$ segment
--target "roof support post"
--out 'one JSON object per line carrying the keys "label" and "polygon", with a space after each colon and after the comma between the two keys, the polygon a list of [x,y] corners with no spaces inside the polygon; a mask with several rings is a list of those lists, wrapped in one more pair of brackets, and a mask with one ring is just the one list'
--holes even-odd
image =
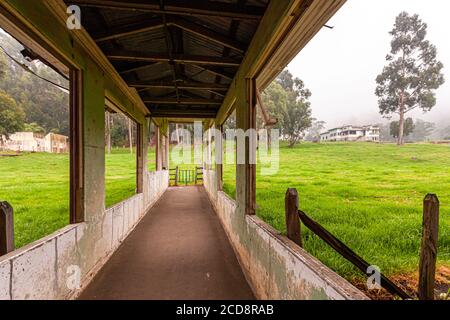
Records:
{"label": "roof support post", "polygon": [[223,189],[223,151],[223,126],[221,125],[217,125],[216,123],[216,132],[219,133],[220,131],[220,137],[215,137],[216,145],[215,143],[216,153],[216,167],[217,191],[222,191]]}
{"label": "roof support post", "polygon": [[162,169],[162,155],[161,150],[162,142],[161,144],[162,136],[160,130],[160,129],[159,125],[156,129],[156,171],[161,171]]}
{"label": "roof support post", "polygon": [[147,121],[144,121],[144,125],[138,123],[137,126],[136,156],[137,155],[136,159],[137,163],[136,170],[137,168],[136,177],[137,181],[136,182],[136,191],[138,194],[144,192],[144,174],[147,161],[146,153],[148,144],[148,139],[145,139],[145,132],[148,132]]}
{"label": "roof support post", "polygon": [[[237,146],[237,152],[245,152],[244,158],[245,162],[240,164],[237,160],[236,169],[236,200],[241,212],[247,215],[254,215],[256,206],[256,129],[256,84],[255,79],[243,79],[238,88],[238,93],[236,97],[236,111],[237,129],[245,132],[245,148]],[[238,160],[242,156],[238,155]]]}

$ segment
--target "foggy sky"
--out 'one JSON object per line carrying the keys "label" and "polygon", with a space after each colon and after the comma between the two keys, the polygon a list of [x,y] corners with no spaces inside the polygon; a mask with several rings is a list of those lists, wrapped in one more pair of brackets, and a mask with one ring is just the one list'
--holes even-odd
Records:
{"label": "foggy sky", "polygon": [[397,15],[402,11],[419,14],[422,20],[428,24],[428,38],[438,49],[438,59],[443,62],[446,82],[437,92],[437,104],[433,110],[425,115],[420,110],[407,114],[416,118],[436,122],[440,125],[450,125],[450,21],[447,16],[450,11],[450,0],[349,0],[344,6],[327,24],[335,28],[332,30],[324,28],[291,63],[288,68],[295,76],[304,80],[306,85],[313,93],[311,100],[314,117],[327,122],[327,128],[348,124],[363,125],[387,121],[378,114],[377,96],[375,96],[376,78],[386,64],[385,57],[390,51],[391,32]]}

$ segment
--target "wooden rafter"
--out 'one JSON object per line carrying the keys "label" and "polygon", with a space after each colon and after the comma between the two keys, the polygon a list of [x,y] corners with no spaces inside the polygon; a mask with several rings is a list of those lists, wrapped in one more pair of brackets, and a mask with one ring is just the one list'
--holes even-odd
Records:
{"label": "wooden rafter", "polygon": [[[178,89],[193,90],[203,90],[224,91],[228,91],[228,85],[215,84],[195,82],[177,82]],[[156,88],[161,89],[174,88],[175,86],[174,81],[132,81],[128,82],[129,87],[140,88]]]}
{"label": "wooden rafter", "polygon": [[94,38],[96,42],[102,42],[110,40],[116,39],[142,33],[161,28],[163,27],[163,23],[161,19],[157,18],[159,19],[154,19],[150,21],[146,21],[142,23],[135,23],[131,25],[130,24],[126,25],[119,25],[101,34],[95,35]]}
{"label": "wooden rafter", "polygon": [[[223,35],[210,29],[182,18],[174,17],[167,17],[166,22],[167,26],[174,26],[201,37],[205,39],[219,44],[242,53],[245,51],[245,45],[234,39]],[[143,33],[156,29],[164,27],[164,22],[160,19],[154,19],[154,20],[135,24],[118,26],[104,34],[100,36],[95,37],[96,42],[101,42],[114,39],[118,39],[120,38]]]}
{"label": "wooden rafter", "polygon": [[179,99],[179,100],[175,98],[145,98],[143,103],[150,104],[156,104],[161,105],[167,104],[194,105],[221,105],[222,101],[217,100],[213,99],[203,99],[185,98]]}
{"label": "wooden rafter", "polygon": [[233,79],[233,75],[227,73],[222,70],[218,69],[219,68],[201,66],[196,64],[191,64],[191,66],[195,67],[202,70],[202,71],[207,72],[213,75],[219,76],[225,79],[232,81]]}
{"label": "wooden rafter", "polygon": [[216,2],[212,3],[208,1],[195,1],[175,0],[165,1],[164,8],[161,8],[158,0],[137,0],[129,1],[107,0],[71,0],[66,3],[74,4],[82,6],[122,10],[126,10],[168,14],[173,15],[185,15],[189,16],[193,15],[225,17],[228,18],[246,20],[260,20],[264,14],[264,8],[259,6],[243,6],[230,3],[226,3]]}
{"label": "wooden rafter", "polygon": [[154,63],[150,63],[143,65],[126,69],[122,70],[119,70],[120,75],[121,74],[125,74],[138,71],[147,69],[147,68],[163,63],[161,62],[152,62]]}
{"label": "wooden rafter", "polygon": [[241,64],[234,59],[226,58],[205,56],[191,55],[182,55],[176,54],[171,57],[167,54],[153,53],[142,53],[130,51],[121,50],[121,51],[112,52],[105,54],[110,60],[123,61],[131,61],[154,62],[172,62],[183,64],[208,65],[222,66],[231,67],[237,67]]}

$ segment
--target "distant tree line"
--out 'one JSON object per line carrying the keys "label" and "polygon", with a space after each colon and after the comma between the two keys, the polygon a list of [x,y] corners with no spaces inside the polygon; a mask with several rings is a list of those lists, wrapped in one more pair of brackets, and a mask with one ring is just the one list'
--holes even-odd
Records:
{"label": "distant tree line", "polygon": [[51,132],[69,136],[69,92],[35,76],[6,55],[5,51],[20,63],[25,65],[38,75],[68,89],[69,81],[52,69],[39,61],[27,62],[19,52],[24,49],[16,40],[0,31],[0,41],[1,45],[0,52],[0,135],[8,136],[15,132],[25,130],[43,134]]}

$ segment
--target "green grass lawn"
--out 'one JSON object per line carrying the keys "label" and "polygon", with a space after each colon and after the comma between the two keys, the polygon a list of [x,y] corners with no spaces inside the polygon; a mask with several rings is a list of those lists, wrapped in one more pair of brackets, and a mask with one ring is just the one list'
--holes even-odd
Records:
{"label": "green grass lawn", "polygon": [[[280,231],[285,232],[284,196],[288,187],[297,188],[300,195],[300,208],[330,231],[369,262],[380,267],[381,271],[389,275],[412,272],[418,269],[418,262],[422,225],[422,202],[427,192],[435,193],[439,196],[441,206],[438,263],[450,265],[450,147],[422,144],[408,145],[400,148],[394,145],[386,145],[351,143],[337,143],[335,144],[302,144],[292,149],[283,146],[280,151],[280,171],[274,176],[261,176],[258,172],[257,183],[257,215]],[[303,226],[303,237],[305,249],[334,270],[349,278],[361,275],[358,271]],[[235,197],[235,167],[227,164],[224,168],[224,189],[230,196]]]}
{"label": "green grass lawn", "polygon": [[[285,232],[284,213],[284,195],[288,187],[298,188],[300,195],[300,207],[372,264],[378,265],[388,275],[411,272],[417,270],[421,234],[422,200],[429,191],[438,194],[441,202],[439,249],[439,264],[450,265],[450,147],[421,144],[399,147],[392,145],[358,144],[341,144],[303,144],[291,149],[283,146],[280,151],[280,171],[274,176],[257,176],[257,212],[260,217],[280,231]],[[24,154],[19,157],[0,157],[0,199],[9,201],[15,209],[15,224],[16,246],[20,247],[45,236],[67,225],[69,221],[69,161],[67,155],[44,154]],[[128,150],[115,150],[112,154],[106,156],[106,193],[105,206],[109,207],[135,194],[135,155],[131,155]],[[360,274],[319,239],[304,228],[303,235],[306,250],[349,279]],[[233,197],[235,192],[235,166],[224,165],[224,189]],[[154,170],[155,154],[153,150],[149,152],[149,170]]]}
{"label": "green grass lawn", "polygon": [[[17,157],[0,157],[0,200],[8,201],[14,207],[15,231],[15,243],[18,248],[41,238],[69,224],[69,155],[63,155],[40,153],[33,154],[23,154]],[[106,155],[106,193],[105,206],[109,207],[134,195],[136,186],[135,170],[136,166],[135,154],[131,155],[129,150],[113,150],[112,155]],[[155,153],[152,149],[149,153],[149,170],[154,170],[154,163]]]}

